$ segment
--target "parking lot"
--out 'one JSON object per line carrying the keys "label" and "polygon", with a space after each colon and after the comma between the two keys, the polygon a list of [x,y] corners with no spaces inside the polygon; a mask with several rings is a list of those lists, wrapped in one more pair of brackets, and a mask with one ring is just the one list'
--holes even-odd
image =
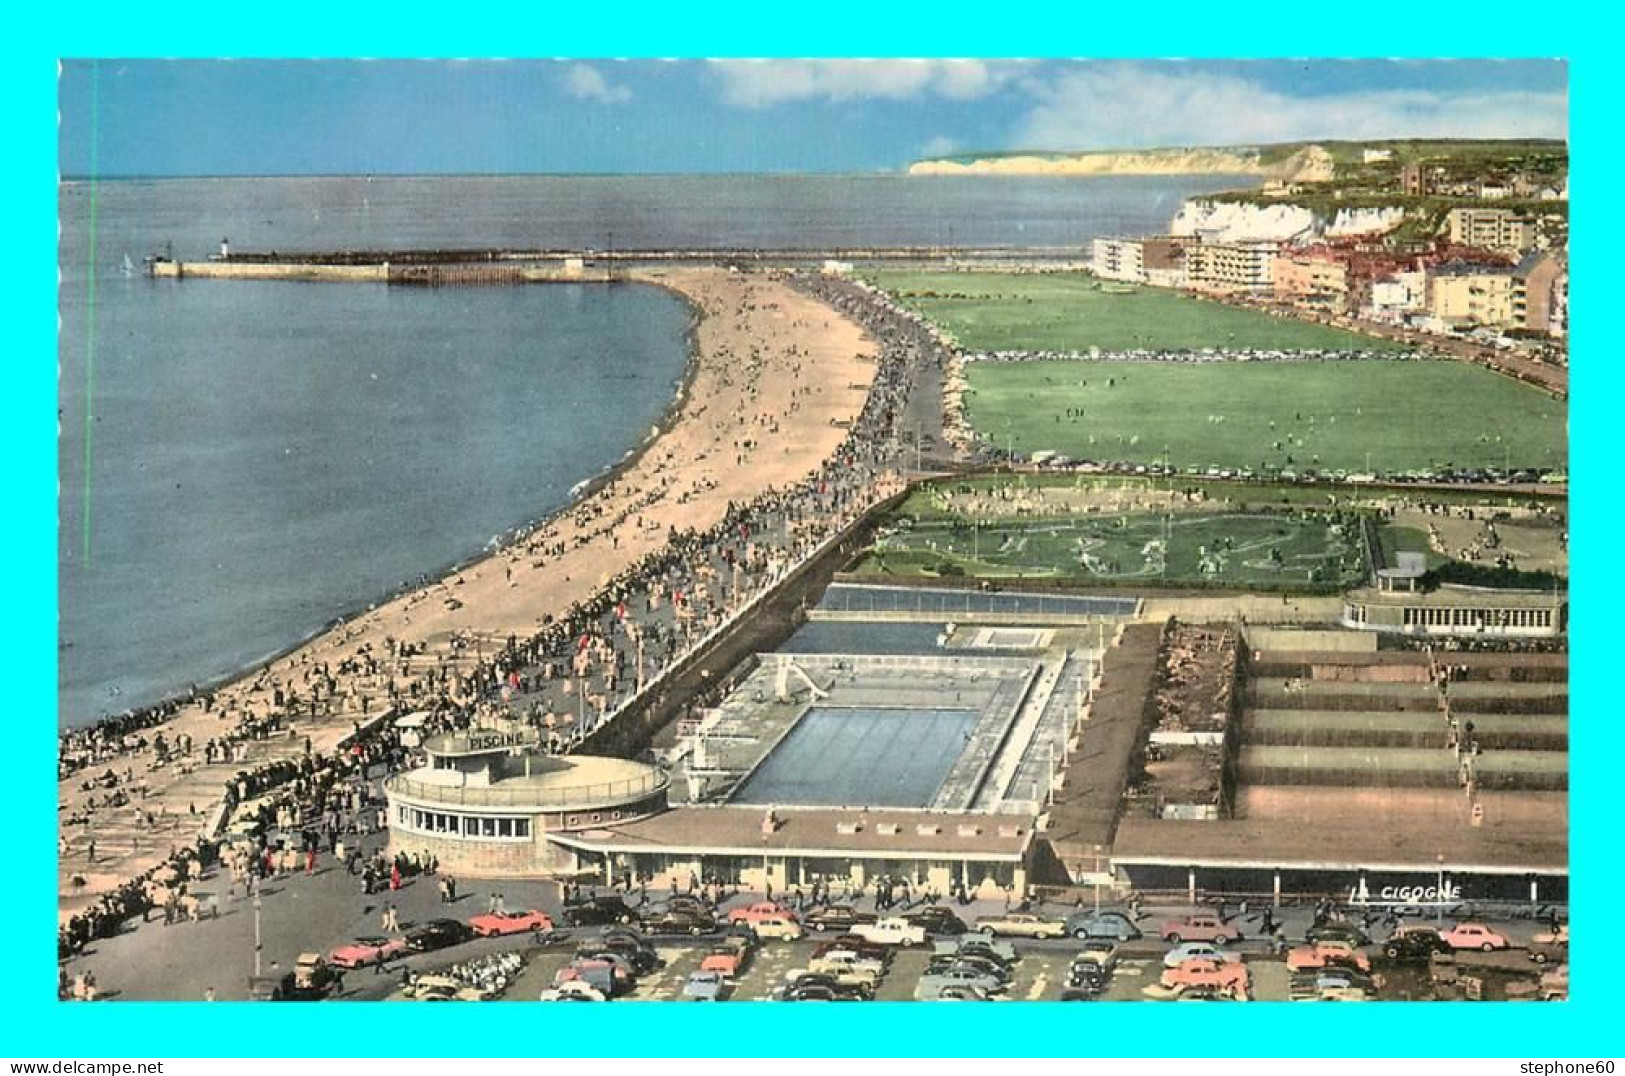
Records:
{"label": "parking lot", "polygon": [[[579,930],[543,946],[526,939],[491,939],[410,961],[420,974],[486,953],[517,948],[527,956],[524,968],[500,998],[506,1001],[536,1001],[574,958],[577,943],[597,937],[597,930]],[[1060,1001],[1071,962],[1082,946],[1064,941],[1016,943],[1017,957],[1008,986],[992,1001]],[[768,1001],[794,971],[805,968],[827,936],[814,935],[792,942],[767,942],[759,948],[738,978],[726,987],[721,1001]],[[663,964],[640,978],[621,1001],[683,1001],[684,984],[712,949],[712,939],[656,939],[654,946]],[[1172,1000],[1157,986],[1164,972],[1163,957],[1168,948],[1152,937],[1123,945],[1100,1001]],[[1522,948],[1491,953],[1463,952],[1455,957],[1459,972],[1482,980],[1485,998],[1506,998],[1508,985],[1529,981],[1540,969]],[[1250,977],[1249,1001],[1292,1001],[1291,974],[1284,958],[1255,941],[1232,947]],[[1383,963],[1377,945],[1365,949],[1374,961],[1374,1000],[1419,1000],[1436,996],[1427,965],[1407,967]],[[910,1001],[931,957],[930,946],[895,950],[887,971],[875,986],[874,1001]],[[354,976],[357,988],[346,998],[401,997],[398,968],[380,980],[366,974]]]}

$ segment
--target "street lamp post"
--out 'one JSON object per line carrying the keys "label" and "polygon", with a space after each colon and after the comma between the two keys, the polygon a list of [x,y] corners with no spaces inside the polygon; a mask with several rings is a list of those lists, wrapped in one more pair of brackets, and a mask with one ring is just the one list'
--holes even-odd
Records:
{"label": "street lamp post", "polygon": [[260,977],[262,972],[261,965],[262,943],[261,926],[261,914],[262,904],[259,885],[256,879],[254,886],[253,902],[254,920],[254,974],[256,978]]}
{"label": "street lamp post", "polygon": [[1100,910],[1101,897],[1100,874],[1101,866],[1100,862],[1101,846],[1097,844],[1093,847],[1094,855],[1094,876],[1093,880],[1094,898],[1094,910],[1097,916]]}
{"label": "street lamp post", "polygon": [[1436,898],[1436,922],[1442,923],[1442,917],[1444,901],[1443,874],[1444,856],[1440,853],[1437,857]]}

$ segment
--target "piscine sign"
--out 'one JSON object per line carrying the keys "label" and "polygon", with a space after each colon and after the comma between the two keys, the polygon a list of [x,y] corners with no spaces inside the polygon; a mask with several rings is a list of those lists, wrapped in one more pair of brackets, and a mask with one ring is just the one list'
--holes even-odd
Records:
{"label": "piscine sign", "polygon": [[1460,903],[1463,899],[1459,885],[1448,881],[1438,885],[1414,886],[1384,886],[1374,895],[1363,880],[1360,884],[1351,888],[1348,903],[1352,905],[1397,905],[1452,904]]}
{"label": "piscine sign", "polygon": [[467,739],[468,748],[472,750],[480,750],[492,748],[516,746],[529,742],[530,738],[527,734],[520,732],[489,732],[469,732]]}

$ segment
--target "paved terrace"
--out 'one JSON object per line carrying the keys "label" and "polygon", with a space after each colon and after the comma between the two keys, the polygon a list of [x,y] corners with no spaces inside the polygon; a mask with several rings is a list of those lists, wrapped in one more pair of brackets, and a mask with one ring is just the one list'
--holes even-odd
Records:
{"label": "paved terrace", "polygon": [[[1450,732],[1435,711],[1339,711],[1283,709],[1247,710],[1242,728],[1247,743],[1262,746],[1392,746],[1446,748]],[[1565,750],[1568,742],[1568,716],[1563,714],[1473,714],[1474,736],[1487,751],[1498,748],[1552,750]]]}

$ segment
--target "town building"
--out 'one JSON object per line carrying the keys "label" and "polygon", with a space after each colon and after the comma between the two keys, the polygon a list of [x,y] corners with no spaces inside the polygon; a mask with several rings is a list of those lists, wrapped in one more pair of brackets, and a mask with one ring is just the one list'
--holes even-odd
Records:
{"label": "town building", "polygon": [[1368,307],[1372,315],[1379,320],[1402,321],[1412,314],[1422,311],[1426,304],[1426,273],[1420,270],[1391,273],[1372,282]]}
{"label": "town building", "polygon": [[1432,318],[1446,326],[1474,326],[1511,327],[1515,325],[1512,272],[1508,268],[1457,262],[1436,267],[1427,273],[1427,309]]}
{"label": "town building", "polygon": [[1185,274],[1187,286],[1194,289],[1221,292],[1273,292],[1273,272],[1280,245],[1268,242],[1250,243],[1226,243],[1198,242],[1185,248]]}
{"label": "town building", "polygon": [[573,858],[550,840],[554,836],[647,817],[666,809],[669,778],[659,767],[622,759],[582,755],[554,756],[543,751],[537,732],[477,729],[431,736],[422,743],[426,764],[390,778],[386,783],[392,853],[428,852],[450,873],[475,877],[551,876],[569,868]]}
{"label": "town building", "polygon": [[1554,638],[1566,632],[1567,595],[1544,591],[1495,589],[1444,584],[1430,591],[1380,584],[1350,591],[1345,595],[1342,623],[1349,628],[1413,636],[1450,636],[1476,638]]}
{"label": "town building", "polygon": [[1449,241],[1454,245],[1518,254],[1537,246],[1538,232],[1537,222],[1532,218],[1504,208],[1459,207],[1450,211],[1446,219]]}
{"label": "town building", "polygon": [[1423,197],[1430,193],[1430,177],[1425,167],[1421,163],[1413,162],[1404,165],[1401,170],[1401,190],[1405,195],[1415,197]]}
{"label": "town building", "polygon": [[1536,250],[1526,255],[1513,270],[1513,320],[1517,327],[1532,331],[1551,333],[1553,319],[1554,293],[1559,277],[1563,276],[1563,269],[1557,258],[1547,252]]}
{"label": "town building", "polygon": [[1092,269],[1095,274],[1106,279],[1133,282],[1143,282],[1143,240],[1129,237],[1097,237],[1092,244]]}
{"label": "town building", "polygon": [[1147,236],[1143,237],[1103,237],[1095,239],[1092,246],[1092,267],[1095,274],[1107,279],[1169,287],[1183,285],[1185,274],[1184,248],[1190,241],[1181,237],[1167,236]]}
{"label": "town building", "polygon": [[1273,284],[1275,296],[1282,301],[1308,304],[1340,312],[1348,309],[1350,293],[1349,264],[1342,256],[1324,249],[1313,248],[1292,252],[1283,252],[1276,257],[1273,268]]}

